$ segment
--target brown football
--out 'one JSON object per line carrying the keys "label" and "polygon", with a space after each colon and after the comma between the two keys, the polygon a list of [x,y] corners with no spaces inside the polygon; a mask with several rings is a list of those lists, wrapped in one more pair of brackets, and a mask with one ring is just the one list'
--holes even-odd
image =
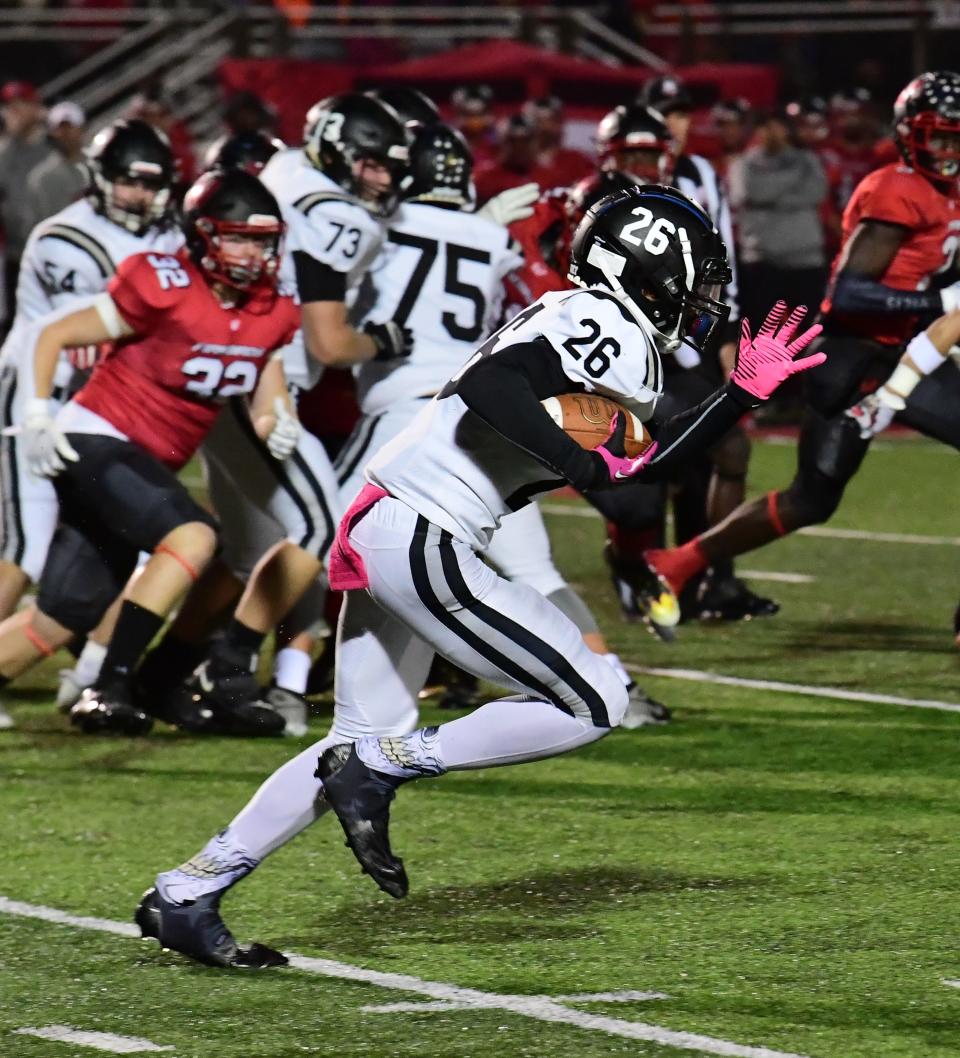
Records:
{"label": "brown football", "polygon": [[593,394],[578,393],[556,396],[545,399],[542,404],[553,420],[574,440],[585,449],[593,449],[604,441],[610,430],[611,421],[618,410],[623,411],[627,418],[625,450],[628,457],[633,458],[643,453],[652,442],[652,438],[636,415],[609,399]]}

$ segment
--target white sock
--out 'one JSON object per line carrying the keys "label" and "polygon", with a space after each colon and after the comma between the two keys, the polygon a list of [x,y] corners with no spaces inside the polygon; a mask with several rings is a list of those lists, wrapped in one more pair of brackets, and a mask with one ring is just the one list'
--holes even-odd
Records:
{"label": "white sock", "polygon": [[277,653],[274,660],[274,681],[280,687],[299,694],[304,694],[306,690],[308,677],[311,665],[311,659],[310,655],[296,648],[286,647]]}
{"label": "white sock", "polygon": [[402,778],[441,774],[446,771],[482,768],[531,761],[560,754],[597,740],[610,731],[567,714],[549,702],[518,696],[488,703],[466,716],[433,728],[422,729],[405,736],[388,738],[365,737],[356,743],[358,756],[372,768]]}
{"label": "white sock", "polygon": [[634,683],[633,679],[625,669],[616,653],[610,652],[601,656],[610,666],[628,689],[632,687]]}
{"label": "white sock", "polygon": [[98,677],[107,648],[89,638],[77,659],[74,670],[79,683],[85,686],[92,686]]}
{"label": "white sock", "polygon": [[210,840],[198,854],[176,869],[159,874],[156,885],[166,899],[180,902],[228,888],[247,875],[268,855],[290,840],[321,816],[329,807],[320,797],[323,787],[315,773],[320,755],[330,746],[344,742],[343,735],[328,735],[283,765],[268,778],[225,830]]}

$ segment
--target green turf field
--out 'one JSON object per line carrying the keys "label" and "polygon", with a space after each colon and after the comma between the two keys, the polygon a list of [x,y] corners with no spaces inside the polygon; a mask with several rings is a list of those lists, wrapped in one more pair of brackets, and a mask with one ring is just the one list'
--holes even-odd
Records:
{"label": "green turf field", "polygon": [[[672,647],[620,622],[606,587],[596,520],[558,512],[547,516],[560,565],[595,607],[618,652],[631,664],[837,689],[835,699],[653,677],[644,684],[677,709],[671,728],[618,733],[578,754],[519,768],[457,774],[403,788],[393,814],[394,847],[405,857],[412,887],[408,900],[394,903],[362,876],[328,818],[274,857],[224,904],[235,933],[322,961],[252,977],[206,969],[122,935],[22,917],[0,902],[0,1056],[46,1058],[103,1053],[78,1044],[13,1034],[17,1029],[59,1027],[147,1039],[175,1058],[291,1058],[298,1055],[457,1058],[727,1055],[827,1058],[955,1058],[960,1052],[960,991],[942,982],[960,977],[957,912],[960,715],[945,710],[850,701],[849,691],[960,703],[960,659],[948,630],[960,588],[960,546],[800,536],[745,559],[743,568],[809,575],[812,583],[756,583],[781,601],[784,611],[774,620],[736,627],[687,627]],[[20,730],[0,734],[2,895],[11,901],[124,924],[152,875],[194,851],[300,743],[197,741],[165,731],[143,740],[91,739],[69,733],[50,707],[52,663],[6,698]],[[883,443],[872,455],[831,527],[955,537],[960,461],[946,449],[910,440]],[[785,483],[793,457],[790,447],[758,445],[753,480],[757,489]],[[550,509],[577,510],[572,501],[551,500]]]}

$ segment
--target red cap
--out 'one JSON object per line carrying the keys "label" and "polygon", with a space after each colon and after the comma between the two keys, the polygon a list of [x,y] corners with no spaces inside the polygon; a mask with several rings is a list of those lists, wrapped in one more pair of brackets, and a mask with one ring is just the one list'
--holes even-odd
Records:
{"label": "red cap", "polygon": [[30,102],[39,102],[39,97],[36,87],[29,82],[12,80],[4,83],[0,91],[0,104],[8,104],[20,100]]}

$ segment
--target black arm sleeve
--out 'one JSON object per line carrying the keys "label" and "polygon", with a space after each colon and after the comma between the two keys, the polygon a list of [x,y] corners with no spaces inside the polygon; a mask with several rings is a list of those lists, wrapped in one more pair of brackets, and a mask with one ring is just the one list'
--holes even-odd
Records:
{"label": "black arm sleeve", "polygon": [[607,476],[602,459],[583,449],[555,424],[540,402],[547,397],[579,390],[563,372],[558,354],[542,339],[508,347],[480,360],[459,379],[454,390],[470,410],[499,434],[569,481],[578,490],[594,488],[606,482]]}
{"label": "black arm sleeve", "polygon": [[728,382],[699,404],[660,422],[655,419],[649,424],[650,432],[658,444],[656,455],[641,473],[640,480],[652,482],[669,479],[680,466],[712,445],[729,431],[747,411],[760,404],[753,396],[734,383]]}
{"label": "black arm sleeve", "polygon": [[346,294],[346,274],[337,271],[301,250],[294,250],[293,255],[298,291],[301,303],[324,301],[344,301]]}
{"label": "black arm sleeve", "polygon": [[939,292],[935,290],[919,291],[897,290],[868,277],[841,271],[837,277],[831,300],[833,310],[845,313],[871,313],[894,314],[942,313],[942,302]]}

